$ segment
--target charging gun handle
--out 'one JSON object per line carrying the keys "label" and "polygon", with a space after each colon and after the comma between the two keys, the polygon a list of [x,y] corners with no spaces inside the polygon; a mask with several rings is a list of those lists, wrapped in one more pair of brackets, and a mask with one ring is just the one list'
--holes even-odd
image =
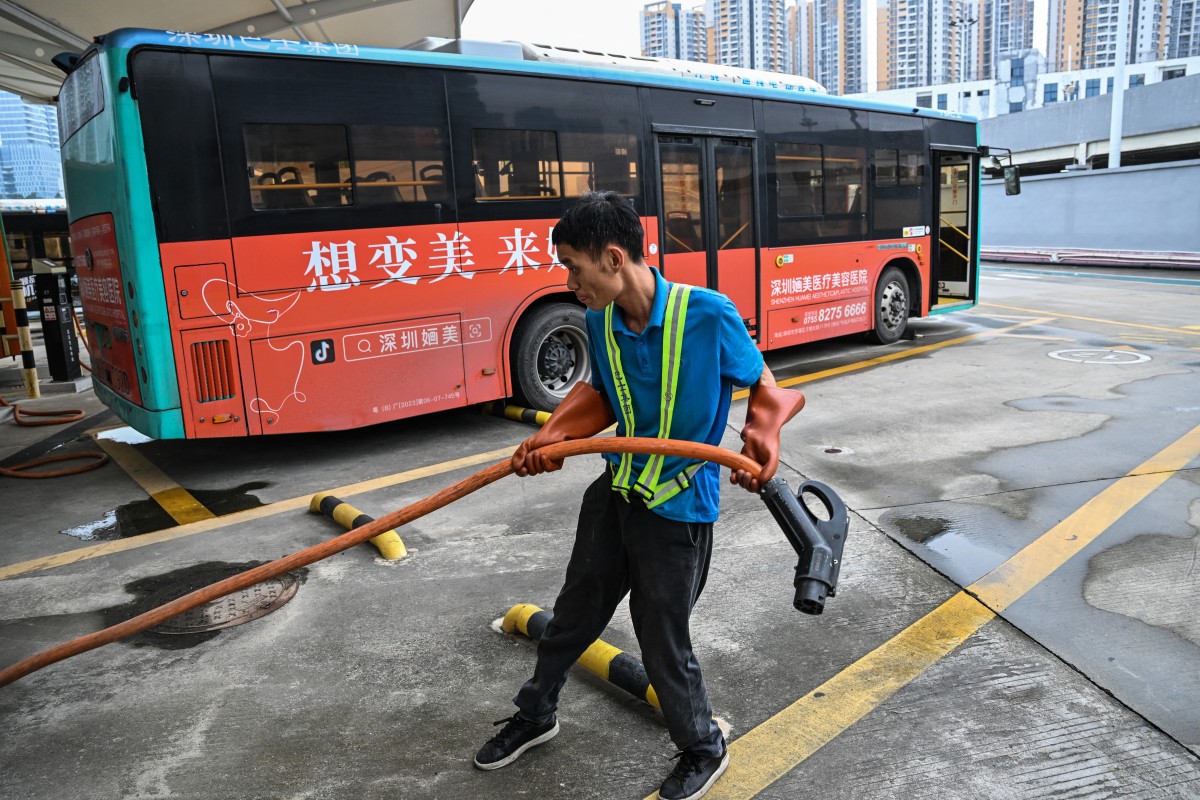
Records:
{"label": "charging gun handle", "polygon": [[[848,512],[842,499],[827,485],[814,481],[803,481],[794,496],[784,479],[776,478],[767,482],[760,491],[760,495],[799,557],[796,569],[794,606],[805,613],[822,614],[826,596],[835,596],[844,546],[849,526]],[[820,519],[800,500],[806,492],[819,500],[829,515],[829,519]]]}

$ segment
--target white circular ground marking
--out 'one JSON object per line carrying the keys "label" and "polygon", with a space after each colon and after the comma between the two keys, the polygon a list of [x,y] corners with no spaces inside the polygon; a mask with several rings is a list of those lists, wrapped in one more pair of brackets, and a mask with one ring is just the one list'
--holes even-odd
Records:
{"label": "white circular ground marking", "polygon": [[1096,349],[1055,350],[1047,355],[1053,358],[1066,361],[1093,364],[1131,364],[1142,363],[1150,361],[1151,357],[1142,353],[1124,350]]}

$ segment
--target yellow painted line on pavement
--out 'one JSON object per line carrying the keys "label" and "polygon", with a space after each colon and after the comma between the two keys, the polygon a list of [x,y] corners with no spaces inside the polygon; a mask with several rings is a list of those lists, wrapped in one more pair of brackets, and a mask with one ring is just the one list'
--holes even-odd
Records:
{"label": "yellow painted line on pavement", "polygon": [[171,479],[130,444],[94,436],[97,444],[180,525],[211,519],[216,516],[201,503],[189,492]]}
{"label": "yellow painted line on pavement", "polygon": [[1200,456],[1200,425],[1118,480],[1015,555],[903,631],[779,713],[730,744],[731,760],[728,770],[707,796],[715,800],[747,800],[758,794],[914,680],[1083,549],[1159,486]]}
{"label": "yellow painted line on pavement", "polygon": [[[0,580],[126,551],[263,518],[294,510],[308,508],[311,498],[310,494],[235,513],[201,520],[176,527],[77,549],[58,554],[0,567]],[[509,457],[516,446],[512,446],[494,450],[328,490],[332,494],[344,499],[351,496]]]}
{"label": "yellow painted line on pavement", "polygon": [[991,303],[980,303],[979,307],[997,308],[1028,313],[1050,315],[1065,318],[1120,326],[1175,333],[1181,333],[1200,336],[1200,326],[1170,327],[1148,325],[1101,318],[1098,318],[1055,312],[1015,307]]}
{"label": "yellow painted line on pavement", "polygon": [[[779,380],[778,385],[785,388],[834,376],[848,373],[951,346],[975,340],[1000,336],[1021,328],[1053,321],[1054,317],[1048,316],[1023,321],[1014,325],[992,331],[986,331],[893,352],[886,355],[849,364],[801,376]],[[733,393],[732,400],[738,400],[747,398],[750,390],[744,389]]]}

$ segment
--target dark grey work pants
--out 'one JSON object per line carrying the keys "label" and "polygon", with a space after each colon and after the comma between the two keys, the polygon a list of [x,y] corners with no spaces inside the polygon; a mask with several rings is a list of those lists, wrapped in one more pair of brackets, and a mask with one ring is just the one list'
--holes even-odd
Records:
{"label": "dark grey work pants", "polygon": [[647,674],[659,700],[673,742],[681,750],[693,750],[713,757],[723,751],[722,736],[713,719],[701,670],[691,647],[689,615],[705,584],[712,550],[712,523],[682,523],[656,515],[631,493],[630,503],[611,488],[611,474],[607,471],[584,492],[575,542],[562,590],[555,602],[552,619],[538,645],[535,673],[513,700],[525,718],[544,723],[556,712],[558,697],[572,665],[603,632],[623,596],[630,594],[630,613]]}

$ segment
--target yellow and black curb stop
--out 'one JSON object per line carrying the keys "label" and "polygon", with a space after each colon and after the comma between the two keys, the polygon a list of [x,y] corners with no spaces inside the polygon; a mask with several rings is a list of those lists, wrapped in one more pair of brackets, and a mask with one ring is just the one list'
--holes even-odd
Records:
{"label": "yellow and black curb stop", "polygon": [[504,403],[500,401],[483,403],[483,413],[539,426],[544,425],[550,416],[550,412],[542,411]]}
{"label": "yellow and black curb stop", "polygon": [[[659,701],[640,660],[601,640],[597,640],[584,653],[577,662],[581,667],[656,708],[660,708]],[[531,604],[519,604],[509,609],[502,622],[502,630],[507,633],[519,632],[536,641],[541,639],[553,614]]]}
{"label": "yellow and black curb stop", "polygon": [[[375,521],[374,519],[329,493],[318,493],[312,496],[310,504],[310,512],[323,514],[333,519],[349,531]],[[407,556],[407,549],[395,530],[388,530],[368,540],[379,550],[383,558],[390,561],[402,559]]]}

